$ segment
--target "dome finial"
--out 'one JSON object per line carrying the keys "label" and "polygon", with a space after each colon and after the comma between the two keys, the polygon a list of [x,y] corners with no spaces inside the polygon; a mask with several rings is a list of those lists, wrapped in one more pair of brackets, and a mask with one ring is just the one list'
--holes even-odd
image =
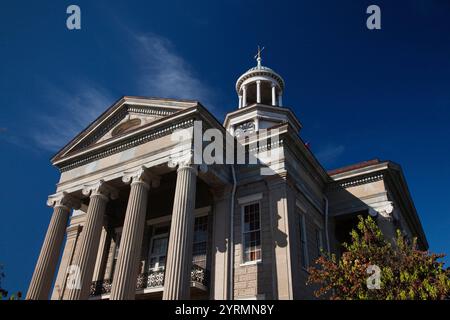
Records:
{"label": "dome finial", "polygon": [[257,53],[254,58],[257,60],[257,67],[260,68],[261,68],[261,60],[262,62],[261,54],[264,49],[264,47],[260,48],[259,44],[258,47],[258,49]]}

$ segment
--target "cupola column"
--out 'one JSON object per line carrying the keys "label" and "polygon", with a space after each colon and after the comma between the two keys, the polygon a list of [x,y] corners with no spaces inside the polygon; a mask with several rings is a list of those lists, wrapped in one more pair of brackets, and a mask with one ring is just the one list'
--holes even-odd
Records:
{"label": "cupola column", "polygon": [[242,95],[239,95],[239,109],[242,108],[242,102],[243,98]]}
{"label": "cupola column", "polygon": [[257,98],[257,101],[256,101],[258,104],[261,103],[261,81],[259,80],[257,81],[256,82],[256,86],[257,90],[256,94]]}
{"label": "cupola column", "polygon": [[276,86],[273,82],[272,85],[272,106],[276,106],[277,102],[276,101],[277,96],[276,95]]}
{"label": "cupola column", "polygon": [[278,97],[278,106],[282,107],[283,103],[282,105],[282,94],[281,91]]}
{"label": "cupola column", "polygon": [[247,87],[244,85],[242,88],[243,94],[243,98],[242,107],[246,107],[247,105]]}

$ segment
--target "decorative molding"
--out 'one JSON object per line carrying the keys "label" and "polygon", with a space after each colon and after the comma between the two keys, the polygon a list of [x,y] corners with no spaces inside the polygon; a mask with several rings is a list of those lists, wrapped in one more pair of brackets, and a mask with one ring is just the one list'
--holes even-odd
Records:
{"label": "decorative molding", "polygon": [[384,176],[383,174],[377,174],[379,175],[375,175],[357,179],[343,182],[337,182],[331,186],[329,188],[330,191],[338,189],[339,187],[346,188],[357,186],[365,184],[372,183],[378,181],[383,180]]}
{"label": "decorative molding", "polygon": [[68,211],[72,208],[76,210],[80,209],[81,205],[81,201],[78,199],[72,196],[66,192],[63,192],[55,194],[49,196],[47,201],[47,205],[51,207],[63,207]]}
{"label": "decorative molding", "polygon": [[136,105],[127,105],[128,109],[127,107],[128,112],[132,112],[135,113],[148,115],[163,116],[169,116],[180,110],[176,110],[162,109],[161,107],[157,106]]}
{"label": "decorative molding", "polygon": [[94,143],[98,140],[108,132],[116,125],[128,114],[126,106],[120,110],[112,117],[102,125],[98,128],[93,130],[89,136],[77,146],[73,149],[70,151],[80,150],[85,148]]}
{"label": "decorative molding", "polygon": [[[261,145],[260,146],[258,142],[258,146],[251,148],[248,149],[248,152],[251,153],[256,154],[261,152],[268,151],[273,149],[278,148],[283,146],[283,141],[281,138],[280,140],[273,142],[268,143]],[[247,145],[252,146],[252,142]]]}
{"label": "decorative molding", "polygon": [[194,164],[194,149],[186,149],[184,150],[180,150],[180,153],[176,155],[171,155],[167,165],[171,168],[177,168],[178,166],[177,172],[181,170],[186,169],[193,170],[197,175],[199,171],[205,174],[208,170],[208,166],[205,164]]}
{"label": "decorative molding", "polygon": [[124,141],[112,146],[105,150],[101,152],[86,155],[80,159],[68,162],[60,166],[60,171],[64,172],[72,169],[86,164],[90,162],[98,160],[117,153],[130,148],[143,144],[156,139],[170,134],[174,132],[175,130],[188,128],[193,126],[194,119],[189,119],[157,130],[132,137],[128,140]]}
{"label": "decorative molding", "polygon": [[255,194],[254,194],[238,198],[238,204],[240,205],[249,203],[260,200],[263,198],[263,193],[257,193]]}
{"label": "decorative molding", "polygon": [[112,187],[103,180],[98,180],[100,181],[89,184],[85,185],[82,190],[83,195],[87,196],[88,197],[99,196],[105,199],[106,200],[111,199],[113,200],[118,198],[118,191],[116,188]]}
{"label": "decorative molding", "polygon": [[172,218],[172,214],[167,214],[169,215],[166,215],[155,218],[150,219],[146,221],[146,225],[148,226],[152,225],[156,225],[164,223],[170,222]]}
{"label": "decorative molding", "polygon": [[394,213],[393,215],[394,208],[393,203],[392,201],[388,201],[379,206],[377,206],[369,208],[369,214],[374,217],[378,216],[378,214],[383,217],[390,220],[394,218]]}
{"label": "decorative molding", "polygon": [[211,211],[211,206],[204,206],[206,207],[196,208],[194,211],[194,216],[197,217],[208,215]]}
{"label": "decorative molding", "polygon": [[99,127],[92,132],[89,137],[80,144],[73,150],[79,150],[85,148],[99,140],[103,136],[106,134],[123,119],[125,118],[128,113],[133,113],[147,115],[151,115],[163,117],[164,116],[168,116],[178,111],[179,110],[170,110],[155,106],[133,105],[124,104],[120,110],[118,110],[116,114]]}
{"label": "decorative molding", "polygon": [[153,188],[157,188],[160,184],[160,177],[157,176],[152,174],[143,166],[133,171],[131,171],[125,172],[123,178],[122,176],[122,181],[127,184],[142,183],[148,188],[153,187]]}
{"label": "decorative molding", "polygon": [[181,150],[175,154],[171,154],[168,163],[169,168],[174,168],[178,167],[179,169],[192,166],[194,158],[194,150],[189,147],[187,149]]}
{"label": "decorative molding", "polygon": [[238,125],[237,124],[234,132],[236,137],[240,137],[245,135],[248,134],[255,132],[256,127],[255,122],[256,121],[251,120]]}

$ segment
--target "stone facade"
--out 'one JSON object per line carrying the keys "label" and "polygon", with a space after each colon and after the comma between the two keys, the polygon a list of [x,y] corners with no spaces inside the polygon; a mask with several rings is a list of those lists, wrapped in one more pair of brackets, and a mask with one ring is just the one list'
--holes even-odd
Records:
{"label": "stone facade", "polygon": [[[357,215],[373,215],[386,237],[391,240],[397,228],[409,237],[418,237],[421,248],[427,248],[427,241],[400,167],[393,162],[374,160],[328,172],[320,164],[298,135],[302,125],[290,109],[282,106],[283,80],[276,72],[261,65],[260,55],[257,66],[249,70],[238,79],[236,89],[239,99],[239,108],[227,114],[223,125],[199,102],[193,101],[134,97],[123,97],[59,152],[51,161],[62,172],[54,195],[50,196],[48,203],[54,211],[26,299],[313,299],[313,288],[306,285],[308,266],[313,265],[322,248],[339,254]],[[259,159],[255,164],[213,164],[195,163],[195,122],[202,122],[202,130],[215,129],[225,137],[224,155],[232,140],[236,157],[240,148]],[[180,142],[172,137],[181,128],[188,137],[182,141],[189,154],[172,154]],[[64,248],[58,265],[58,248]]]}

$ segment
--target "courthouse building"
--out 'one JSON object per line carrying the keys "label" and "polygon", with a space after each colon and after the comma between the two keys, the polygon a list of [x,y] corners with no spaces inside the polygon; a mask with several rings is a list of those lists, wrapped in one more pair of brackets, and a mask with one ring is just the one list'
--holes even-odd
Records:
{"label": "courthouse building", "polygon": [[[48,205],[53,207],[53,213],[27,294],[28,299],[312,299],[314,288],[306,285],[308,267],[313,265],[322,248],[340,255],[342,242],[349,240],[349,232],[356,224],[358,215],[372,215],[389,240],[399,228],[408,238],[417,237],[420,249],[428,249],[428,244],[400,165],[390,161],[372,160],[327,172],[302,140],[300,133],[302,125],[290,108],[283,106],[282,98],[285,87],[284,79],[270,68],[262,66],[259,54],[256,65],[240,76],[236,83],[239,106],[227,114],[222,124],[198,101],[126,96],[117,101],[51,159],[61,174],[54,194],[48,197]],[[179,142],[173,139],[173,133],[183,129],[190,131],[199,120],[203,131],[214,128],[228,137],[222,149],[244,147],[247,153],[256,155],[257,164],[197,164],[191,156],[175,157],[173,151]],[[195,137],[187,135],[183,143],[193,150]],[[271,174],[262,174],[262,169],[269,169]],[[277,157],[261,156],[273,152]]]}

